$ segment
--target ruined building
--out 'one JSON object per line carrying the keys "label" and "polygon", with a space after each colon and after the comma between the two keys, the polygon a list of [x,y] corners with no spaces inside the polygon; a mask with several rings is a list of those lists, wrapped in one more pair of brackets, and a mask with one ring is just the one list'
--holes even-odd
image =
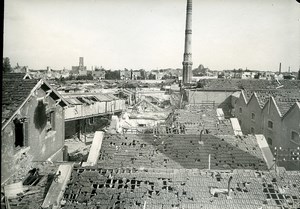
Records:
{"label": "ruined building", "polygon": [[46,81],[42,80],[28,79],[24,78],[24,74],[13,73],[3,75],[2,90],[2,113],[1,142],[1,185],[13,175],[23,174],[29,170],[33,161],[45,161],[49,158],[53,159],[62,160],[62,151],[64,144],[64,107],[68,106],[65,101]]}

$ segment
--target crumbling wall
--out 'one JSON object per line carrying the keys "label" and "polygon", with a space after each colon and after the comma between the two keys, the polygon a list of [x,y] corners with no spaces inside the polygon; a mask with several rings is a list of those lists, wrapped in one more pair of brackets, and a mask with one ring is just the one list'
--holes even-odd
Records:
{"label": "crumbling wall", "polygon": [[29,149],[28,148],[24,148],[17,151],[15,150],[14,145],[14,132],[14,128],[13,124],[10,123],[2,132],[1,137],[2,138],[1,142],[1,184],[14,175],[14,179],[21,179],[25,176],[32,165],[32,162],[33,156],[28,153]]}

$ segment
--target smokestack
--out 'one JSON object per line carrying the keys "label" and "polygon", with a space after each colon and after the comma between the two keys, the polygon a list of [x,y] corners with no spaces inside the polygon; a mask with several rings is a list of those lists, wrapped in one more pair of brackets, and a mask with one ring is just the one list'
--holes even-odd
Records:
{"label": "smokestack", "polygon": [[281,64],[280,62],[279,69],[279,74],[281,74]]}
{"label": "smokestack", "polygon": [[183,64],[183,82],[184,84],[189,83],[191,82],[192,72],[192,29],[192,0],[187,0],[186,17],[186,21],[185,38],[184,57],[182,64]]}

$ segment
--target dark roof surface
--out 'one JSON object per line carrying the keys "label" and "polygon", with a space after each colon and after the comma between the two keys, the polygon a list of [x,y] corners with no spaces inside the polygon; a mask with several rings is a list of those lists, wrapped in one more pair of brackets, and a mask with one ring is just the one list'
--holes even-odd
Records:
{"label": "dark roof surface", "polygon": [[202,79],[198,82],[202,84],[203,88],[199,88],[201,89],[208,90],[230,90],[249,89],[256,90],[263,89],[275,89],[280,87],[282,89],[300,89],[300,80],[281,80],[277,82],[276,80],[269,80],[249,79]]}
{"label": "dark roof surface", "polygon": [[103,140],[100,152],[100,157],[98,162],[98,166],[103,167],[117,168],[124,167],[164,168],[191,169],[208,169],[208,161],[209,153],[211,156],[211,169],[253,169],[266,170],[267,167],[260,149],[256,141],[256,137],[251,135],[245,136],[217,135],[202,135],[201,139],[203,143],[199,142],[199,135],[192,135],[188,134],[184,135],[177,134],[173,135],[161,135],[157,138],[152,134],[141,134],[139,135],[128,134],[124,135],[107,135]]}
{"label": "dark roof surface", "polygon": [[25,74],[19,73],[8,73],[10,74],[5,74],[3,75],[2,86],[2,121],[9,119],[14,113],[17,110],[30,94],[31,90],[35,87],[38,82],[38,80],[32,79],[24,79],[22,78],[26,75]]}
{"label": "dark roof surface", "polygon": [[[130,168],[108,169],[99,167],[76,167],[72,172],[71,179],[64,193],[63,197],[66,204],[61,208],[128,208],[126,209],[141,208],[153,209],[160,208],[177,209],[181,208],[190,209],[202,209],[220,208],[224,209],[241,208],[247,209],[260,208],[268,209],[281,208],[300,208],[300,202],[299,193],[298,189],[300,185],[300,177],[298,173],[281,171],[277,172],[266,172],[251,170],[217,171],[193,169],[135,169]],[[231,177],[230,187],[230,198],[227,197],[228,182]]]}
{"label": "dark roof surface", "polygon": [[273,97],[279,109],[281,114],[283,115],[292,107],[294,103],[299,102],[300,102],[300,89],[278,89],[274,90],[257,90],[253,91],[249,90],[244,91],[245,96],[248,102],[254,92],[256,93],[261,109],[264,106],[271,96]]}

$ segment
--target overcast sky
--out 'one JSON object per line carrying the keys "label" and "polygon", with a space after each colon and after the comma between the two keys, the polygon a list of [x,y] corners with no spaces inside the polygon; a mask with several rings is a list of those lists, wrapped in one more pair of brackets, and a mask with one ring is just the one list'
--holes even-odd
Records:
{"label": "overcast sky", "polygon": [[[25,0],[5,0],[4,18],[4,56],[10,57],[12,66],[18,65],[26,65],[33,69],[45,69],[47,65],[54,69],[70,68],[74,65],[78,65],[80,55],[84,58],[85,65],[91,70],[91,66],[102,66],[107,69],[131,69],[182,68],[185,24],[186,0]],[[241,68],[276,71],[282,61],[282,70],[287,72],[289,65],[292,71],[298,71],[300,64],[300,4],[293,0],[193,0],[193,68],[201,64],[214,70]]]}

